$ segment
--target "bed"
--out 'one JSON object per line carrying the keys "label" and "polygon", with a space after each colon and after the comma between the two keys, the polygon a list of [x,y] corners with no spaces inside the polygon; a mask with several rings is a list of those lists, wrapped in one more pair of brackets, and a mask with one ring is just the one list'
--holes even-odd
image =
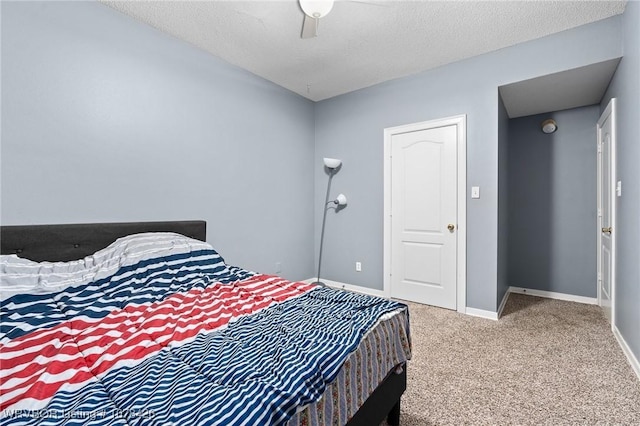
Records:
{"label": "bed", "polygon": [[2,322],[0,326],[0,361],[2,365],[0,392],[1,424],[52,424],[309,425],[378,425],[386,419],[391,426],[399,424],[400,398],[406,387],[406,361],[411,357],[407,307],[397,302],[294,282],[228,265],[216,251],[206,243],[206,222],[198,221],[101,224],[10,226],[0,228],[2,263]]}

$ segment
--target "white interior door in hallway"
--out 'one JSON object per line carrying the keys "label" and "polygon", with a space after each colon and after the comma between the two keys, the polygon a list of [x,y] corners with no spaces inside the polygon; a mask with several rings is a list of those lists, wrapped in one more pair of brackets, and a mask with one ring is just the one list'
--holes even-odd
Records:
{"label": "white interior door in hallway", "polygon": [[389,136],[390,152],[390,294],[393,297],[456,310],[458,306],[458,178],[458,147],[462,123],[446,119],[423,123],[404,132],[400,128]]}
{"label": "white interior door in hallway", "polygon": [[614,97],[603,112],[597,124],[598,162],[598,185],[597,189],[598,211],[598,272],[598,303],[603,309],[608,319],[613,323],[615,283],[615,202],[615,145],[615,109],[616,101]]}

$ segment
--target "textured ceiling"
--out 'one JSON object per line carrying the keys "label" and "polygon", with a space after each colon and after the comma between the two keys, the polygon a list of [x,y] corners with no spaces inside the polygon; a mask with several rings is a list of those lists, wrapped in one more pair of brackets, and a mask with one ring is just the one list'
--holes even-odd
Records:
{"label": "textured ceiling", "polygon": [[491,51],[623,13],[626,1],[376,1],[337,1],[329,15],[320,20],[318,38],[300,39],[303,15],[296,0],[264,1],[129,1],[121,2],[103,1],[107,5],[178,38],[193,44],[229,62],[310,99],[317,101]]}

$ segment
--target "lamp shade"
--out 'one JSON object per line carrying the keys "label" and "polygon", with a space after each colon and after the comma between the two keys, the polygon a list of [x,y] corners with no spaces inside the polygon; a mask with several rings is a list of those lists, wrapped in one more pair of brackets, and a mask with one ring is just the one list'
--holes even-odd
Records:
{"label": "lamp shade", "polygon": [[330,169],[335,169],[339,167],[342,163],[342,161],[338,159],[332,158],[326,158],[326,156],[323,160],[326,167]]}
{"label": "lamp shade", "polygon": [[347,199],[345,195],[341,193],[341,194],[338,195],[335,201],[338,205],[343,206],[345,206],[347,203]]}
{"label": "lamp shade", "polygon": [[331,10],[334,4],[334,0],[299,0],[300,7],[301,7],[304,13],[310,17],[318,19],[323,17],[327,15]]}

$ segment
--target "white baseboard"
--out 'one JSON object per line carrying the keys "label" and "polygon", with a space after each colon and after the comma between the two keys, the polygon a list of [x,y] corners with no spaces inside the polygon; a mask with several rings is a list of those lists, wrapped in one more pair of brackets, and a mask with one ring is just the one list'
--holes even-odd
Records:
{"label": "white baseboard", "polygon": [[[382,290],[378,290],[346,283],[328,280],[326,279],[321,279],[321,281],[329,287],[338,289],[342,289],[358,293],[370,295],[380,297],[387,298],[387,297]],[[308,283],[312,283],[318,280],[315,278],[310,278],[303,281],[303,282]]]}
{"label": "white baseboard", "polygon": [[498,308],[497,312],[488,311],[467,307],[465,313],[469,315],[490,319],[496,320],[500,318],[507,302],[508,298],[511,293],[524,294],[540,297],[562,300],[588,304],[597,304],[597,299],[581,296],[572,295],[561,293],[547,291],[510,286],[507,290]]}
{"label": "white baseboard", "polygon": [[[386,298],[390,298],[383,291],[336,281],[321,279],[321,281],[329,287],[333,288],[346,290],[369,295]],[[499,317],[498,313],[484,310],[466,307],[464,313],[468,315],[484,318],[492,320],[497,320]],[[312,283],[318,279],[314,278],[310,278],[302,281],[306,283]],[[506,294],[502,304],[506,303]]]}
{"label": "white baseboard", "polygon": [[[493,320],[499,319],[506,304],[510,293],[525,294],[535,296],[581,303],[588,304],[597,304],[597,299],[587,297],[547,291],[510,286],[503,298],[497,312],[490,311],[467,307],[465,309],[465,314],[482,318]],[[379,297],[387,297],[383,291],[330,280],[322,279],[322,282],[331,287]],[[640,380],[640,362],[633,353],[618,329],[614,325],[613,333],[629,362],[633,370]],[[302,281],[306,283],[312,283],[318,279],[310,278]]]}
{"label": "white baseboard", "polygon": [[465,313],[467,315],[479,317],[492,320],[498,320],[499,317],[498,312],[494,312],[490,311],[467,307],[466,306]]}
{"label": "white baseboard", "polygon": [[[546,291],[516,287],[510,287],[507,293],[529,294],[529,295],[554,299],[576,302],[580,303],[598,305],[597,298],[593,298]],[[615,337],[632,368],[636,375],[640,380],[640,362],[634,354],[617,327],[613,325],[612,330]]]}
{"label": "white baseboard", "polygon": [[597,298],[586,297],[555,292],[534,289],[530,289],[518,287],[510,286],[508,292],[512,293],[523,294],[553,299],[575,302],[587,304],[597,305]]}
{"label": "white baseboard", "polygon": [[468,315],[480,317],[494,320],[498,320],[501,316],[505,306],[511,293],[524,294],[541,297],[570,301],[587,304],[597,304],[597,299],[581,296],[572,295],[561,293],[510,286],[507,290],[498,308],[497,312],[488,311],[474,308],[466,307],[465,312]]}
{"label": "white baseboard", "polygon": [[502,313],[506,304],[510,293],[511,293],[510,288],[508,288],[504,295],[499,307],[498,306],[497,316],[498,320],[502,315]]}
{"label": "white baseboard", "polygon": [[638,359],[633,353],[631,349],[616,326],[613,326],[612,330],[614,335],[627,358],[632,368],[636,374],[639,380],[640,378],[640,363]]}
{"label": "white baseboard", "polygon": [[468,315],[473,316],[494,320],[498,320],[500,317],[508,299],[510,292],[508,288],[498,308],[497,312],[490,311],[484,310],[468,307],[466,307],[464,313]]}

